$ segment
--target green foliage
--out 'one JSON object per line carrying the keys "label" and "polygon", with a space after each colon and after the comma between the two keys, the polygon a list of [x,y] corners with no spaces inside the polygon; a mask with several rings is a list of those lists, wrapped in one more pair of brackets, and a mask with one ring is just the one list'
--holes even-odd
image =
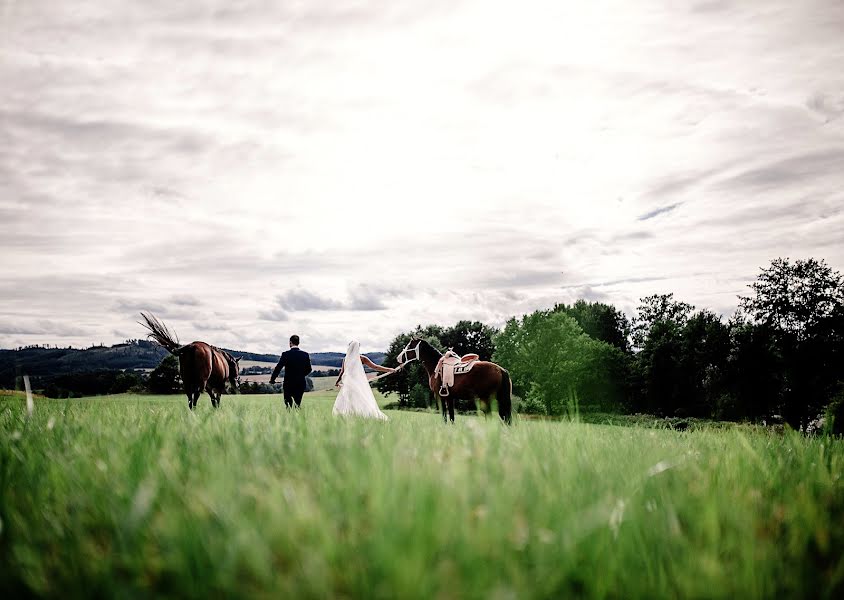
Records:
{"label": "green foliage", "polygon": [[412,388],[407,403],[409,407],[420,408],[427,408],[431,406],[433,402],[432,392],[428,386],[421,383],[415,383]]}
{"label": "green foliage", "polygon": [[767,269],[762,269],[756,281],[750,285],[753,295],[741,298],[741,306],[755,321],[767,324],[782,335],[791,335],[801,340],[817,334],[819,330],[828,326],[827,320],[835,317],[844,307],[844,277],[831,269],[823,260],[809,259],[792,262],[788,259],[777,258]]}
{"label": "green foliage", "polygon": [[86,349],[37,347],[30,347],[13,350],[0,350],[0,387],[14,387],[16,377],[25,373],[36,381],[43,381],[45,386],[52,379],[68,375],[76,375],[86,372],[122,372],[128,369],[139,369],[154,368],[168,352],[155,343],[144,340],[129,340],[110,347],[97,346]]}
{"label": "green foliage", "polygon": [[529,393],[525,399],[515,405],[516,413],[530,415],[547,415],[547,410],[545,405],[542,400],[538,395]]}
{"label": "green foliage", "polygon": [[42,389],[44,395],[53,398],[62,398],[109,394],[120,394],[131,390],[138,391],[143,390],[143,381],[140,375],[131,371],[109,370],[96,370],[60,375],[49,379]]}
{"label": "green foliage", "polygon": [[636,342],[642,346],[636,357],[636,367],[641,385],[641,396],[635,407],[651,414],[708,417],[731,408],[729,399],[724,398],[731,341],[729,328],[718,316],[709,311],[692,312],[694,308],[684,303],[676,303],[674,308],[658,300],[662,305],[658,311],[653,311],[653,297],[644,301],[640,310],[645,316],[636,320],[641,327],[648,322],[648,329],[639,328],[640,336]]}
{"label": "green foliage", "polygon": [[329,369],[325,370],[315,370],[311,372],[310,377],[320,378],[321,377],[332,377],[337,378],[340,374],[340,369]]}
{"label": "green foliage", "polygon": [[564,414],[573,398],[594,407],[614,407],[621,399],[625,357],[619,349],[585,335],[575,319],[562,312],[537,311],[520,319],[511,319],[495,340],[496,348],[495,360],[510,371],[516,393],[543,404],[548,414],[555,415]]}
{"label": "green foliage", "polygon": [[844,277],[832,269],[822,260],[811,259],[792,261],[780,258],[773,261],[768,269],[763,269],[751,287],[752,295],[741,298],[741,308],[758,324],[767,328],[771,334],[777,352],[782,358],[781,410],[788,423],[795,428],[805,427],[813,416],[822,410],[830,401],[844,375]]}
{"label": "green foliage", "polygon": [[0,421],[0,588],[11,598],[43,597],[482,598],[840,598],[844,568],[844,442],[740,427],[691,431],[520,420],[512,427],[502,427],[496,419],[464,418],[446,427],[435,414],[389,411],[389,422],[331,416],[333,393],[313,394],[296,413],[285,411],[278,396],[235,396],[214,411],[206,400],[191,414],[181,397],[128,396],[67,401],[37,400],[34,416],[28,419],[22,398],[1,400]]}
{"label": "green foliage", "polygon": [[481,360],[491,360],[495,350],[493,338],[497,333],[496,329],[477,321],[472,322],[463,320],[446,329],[438,336],[443,349],[452,349],[459,354],[477,353]]}
{"label": "green foliage", "polygon": [[654,295],[642,298],[632,325],[632,337],[634,347],[642,349],[653,327],[658,323],[671,323],[679,327],[683,326],[694,309],[692,305],[674,300],[673,293],[667,294]]}
{"label": "green foliage", "polygon": [[736,316],[729,325],[731,339],[727,367],[727,391],[732,401],[725,405],[713,416],[726,419],[748,418],[755,421],[777,412],[782,386],[782,357],[777,348],[774,335],[769,326],[747,322]]}
{"label": "green foliage", "polygon": [[631,326],[628,318],[620,311],[613,306],[598,302],[589,302],[582,300],[577,300],[573,305],[559,304],[554,307],[554,312],[561,312],[575,319],[584,332],[594,339],[605,342],[617,348],[623,352],[629,352],[629,339],[631,332]]}
{"label": "green foliage", "polygon": [[824,433],[837,436],[844,436],[844,382],[840,382],[838,392],[826,408],[824,413],[825,421]]}
{"label": "green foliage", "polygon": [[151,393],[160,394],[174,393],[181,391],[181,379],[179,369],[179,362],[176,356],[168,354],[154,370],[150,374],[148,382],[148,388]]}

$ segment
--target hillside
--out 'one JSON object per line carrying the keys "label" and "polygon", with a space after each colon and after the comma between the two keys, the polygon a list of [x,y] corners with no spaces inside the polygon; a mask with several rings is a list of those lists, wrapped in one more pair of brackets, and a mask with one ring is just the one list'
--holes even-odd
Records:
{"label": "hillside", "polygon": [[[168,353],[154,342],[144,340],[130,340],[108,347],[98,346],[85,349],[67,348],[53,348],[36,346],[10,350],[0,350],[0,387],[14,388],[16,377],[26,374],[38,380],[47,380],[54,377],[76,373],[108,370],[147,369],[154,369]],[[316,366],[340,367],[344,354],[335,352],[310,354],[312,364]],[[234,356],[257,362],[276,363],[280,355],[252,353],[247,351],[228,350]],[[377,364],[381,364],[385,357],[385,353],[370,353],[366,355]]]}

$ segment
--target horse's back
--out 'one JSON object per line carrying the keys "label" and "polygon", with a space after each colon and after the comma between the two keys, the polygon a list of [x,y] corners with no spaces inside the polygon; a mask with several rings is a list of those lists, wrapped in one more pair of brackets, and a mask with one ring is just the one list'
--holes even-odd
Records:
{"label": "horse's back", "polygon": [[[469,400],[478,397],[487,397],[497,390],[501,382],[503,369],[493,362],[477,360],[470,371],[455,376],[451,392],[457,398]],[[436,388],[431,387],[436,392],[441,382],[436,381]]]}
{"label": "horse's back", "polygon": [[181,376],[186,385],[191,385],[195,384],[203,386],[210,376],[212,369],[212,351],[210,346],[206,343],[196,341],[184,347],[185,350],[179,355]]}

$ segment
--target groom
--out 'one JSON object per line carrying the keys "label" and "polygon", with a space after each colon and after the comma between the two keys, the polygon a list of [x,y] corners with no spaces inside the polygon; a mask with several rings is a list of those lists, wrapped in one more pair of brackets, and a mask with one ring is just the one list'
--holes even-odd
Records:
{"label": "groom", "polygon": [[300,340],[298,335],[291,335],[290,340],[290,350],[283,353],[270,378],[270,384],[274,384],[282,368],[286,369],[283,379],[283,394],[286,407],[291,408],[295,401],[295,407],[299,407],[306,387],[305,378],[312,370],[308,353],[299,349]]}

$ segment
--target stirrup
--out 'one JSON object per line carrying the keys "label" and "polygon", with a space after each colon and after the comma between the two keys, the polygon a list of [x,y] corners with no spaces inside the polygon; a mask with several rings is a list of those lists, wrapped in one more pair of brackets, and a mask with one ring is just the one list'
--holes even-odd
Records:
{"label": "stirrup", "polygon": [[439,393],[440,396],[445,397],[449,395],[449,392],[447,387],[445,386],[441,386]]}

